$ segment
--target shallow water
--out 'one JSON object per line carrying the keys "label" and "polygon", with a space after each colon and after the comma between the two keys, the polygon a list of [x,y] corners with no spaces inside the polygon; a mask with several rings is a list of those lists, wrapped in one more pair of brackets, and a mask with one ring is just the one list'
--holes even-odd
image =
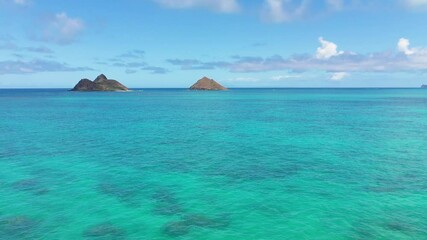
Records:
{"label": "shallow water", "polygon": [[153,89],[123,93],[83,93],[41,89],[37,90],[0,90],[0,239],[297,239],[427,239],[427,91],[423,89],[235,89],[224,92],[195,92],[179,89],[160,90]]}

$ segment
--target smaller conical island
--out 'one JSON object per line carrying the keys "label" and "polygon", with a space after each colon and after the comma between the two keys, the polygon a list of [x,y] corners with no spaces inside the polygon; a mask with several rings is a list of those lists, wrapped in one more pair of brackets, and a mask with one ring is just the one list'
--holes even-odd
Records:
{"label": "smaller conical island", "polygon": [[190,90],[229,90],[223,86],[215,81],[215,80],[205,77],[203,77],[203,78],[199,80],[194,84],[190,87]]}
{"label": "smaller conical island", "polygon": [[109,79],[103,74],[101,74],[93,81],[92,81],[88,79],[83,79],[79,81],[71,91],[128,91],[128,88],[119,82],[115,80]]}
{"label": "smaller conical island", "polygon": [[422,85],[421,88],[427,88],[427,85]]}

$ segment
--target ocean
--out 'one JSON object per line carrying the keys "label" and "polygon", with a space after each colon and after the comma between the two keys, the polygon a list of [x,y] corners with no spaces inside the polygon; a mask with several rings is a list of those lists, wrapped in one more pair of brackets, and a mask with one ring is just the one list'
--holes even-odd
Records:
{"label": "ocean", "polygon": [[427,239],[427,91],[423,89],[233,89],[221,92],[190,91],[183,89],[146,89],[129,92],[70,92],[65,89],[1,89],[0,94],[0,239],[178,239],[229,240],[336,239]]}

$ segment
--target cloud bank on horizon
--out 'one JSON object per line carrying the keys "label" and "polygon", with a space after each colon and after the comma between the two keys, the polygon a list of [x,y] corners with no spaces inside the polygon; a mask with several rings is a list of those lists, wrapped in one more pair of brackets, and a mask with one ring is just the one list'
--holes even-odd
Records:
{"label": "cloud bank on horizon", "polygon": [[[172,76],[186,77],[203,71],[218,75],[237,84],[262,82],[267,83],[320,79],[334,83],[345,81],[357,81],[357,77],[365,76],[382,78],[391,74],[413,80],[427,72],[427,47],[411,45],[410,39],[423,40],[422,33],[416,31],[420,19],[427,19],[427,0],[365,0],[355,1],[333,0],[265,0],[255,3],[239,0],[151,0],[140,3],[129,2],[122,4],[103,3],[104,7],[118,10],[91,15],[77,3],[67,3],[49,6],[39,0],[0,0],[0,20],[10,18],[10,26],[3,24],[5,30],[0,36],[0,87],[3,76],[27,76],[49,73],[95,72],[105,69],[134,80],[139,76],[152,79],[151,85],[156,86],[156,79],[168,80]],[[360,34],[369,31],[370,24],[378,29],[387,28],[386,21],[398,15],[407,15],[404,25],[398,19],[391,22],[401,31],[399,35],[390,31],[385,35],[394,36],[387,38],[380,32],[370,36]],[[132,3],[135,11],[143,9],[146,13],[127,18],[124,10],[130,11]],[[246,48],[237,43],[231,47],[232,40],[245,42]],[[88,5],[87,9],[96,9],[99,5],[95,2]],[[161,31],[155,40],[144,40]],[[385,13],[371,14],[376,9],[384,9]],[[368,20],[360,19],[360,14],[365,14]],[[288,35],[301,35],[301,41],[297,38]],[[116,22],[110,22],[109,13]],[[377,44],[370,44],[369,38],[373,40]],[[94,53],[96,48],[102,57]],[[193,32],[197,38],[190,39]],[[383,19],[377,23],[375,17]],[[200,31],[208,34],[199,36]],[[364,24],[351,21],[356,19]],[[192,52],[184,49],[197,49]],[[102,46],[107,48],[102,52]]]}
{"label": "cloud bank on horizon", "polygon": [[342,73],[349,72],[388,72],[411,71],[427,71],[427,48],[411,48],[408,39],[400,38],[397,44],[397,52],[383,52],[364,54],[360,54],[350,51],[337,50],[338,46],[334,43],[326,40],[320,36],[319,41],[320,45],[317,49],[316,53],[312,55],[308,54],[297,54],[287,58],[277,55],[264,58],[251,56],[234,56],[235,61],[227,62],[204,62],[194,59],[169,59],[168,62],[174,65],[180,66],[182,70],[225,68],[232,72],[261,72],[283,70],[290,70],[296,72],[301,72],[313,70],[321,70],[340,74],[332,80],[340,80],[349,75]]}

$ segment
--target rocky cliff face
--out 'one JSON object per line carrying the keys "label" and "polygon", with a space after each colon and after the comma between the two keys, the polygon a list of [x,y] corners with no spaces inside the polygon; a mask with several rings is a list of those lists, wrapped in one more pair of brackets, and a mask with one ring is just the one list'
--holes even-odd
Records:
{"label": "rocky cliff face", "polygon": [[203,77],[202,79],[198,80],[195,84],[190,87],[190,90],[226,90],[228,89],[224,87],[215,81],[215,80],[207,78],[208,77]]}
{"label": "rocky cliff face", "polygon": [[104,74],[100,74],[94,81],[92,81],[88,79],[83,79],[79,81],[71,91],[128,91],[128,88],[117,81],[115,80],[107,79],[107,78]]}

